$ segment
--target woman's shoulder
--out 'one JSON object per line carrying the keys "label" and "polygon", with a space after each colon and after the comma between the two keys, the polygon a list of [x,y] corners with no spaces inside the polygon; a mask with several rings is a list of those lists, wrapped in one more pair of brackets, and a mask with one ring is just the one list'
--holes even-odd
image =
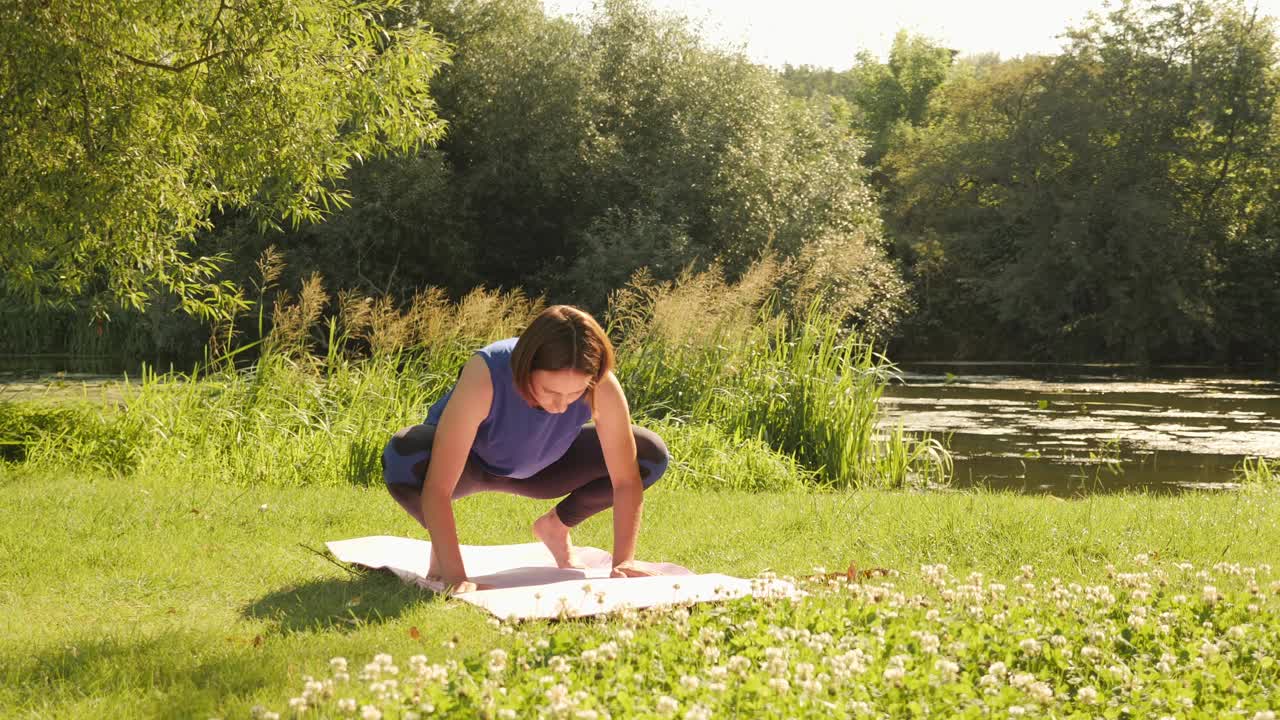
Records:
{"label": "woman's shoulder", "polygon": [[487,357],[509,357],[513,351],[519,339],[518,337],[512,337],[492,342],[477,350],[476,352]]}
{"label": "woman's shoulder", "polygon": [[518,338],[508,338],[488,344],[474,351],[473,356],[480,356],[491,370],[510,370],[510,360]]}

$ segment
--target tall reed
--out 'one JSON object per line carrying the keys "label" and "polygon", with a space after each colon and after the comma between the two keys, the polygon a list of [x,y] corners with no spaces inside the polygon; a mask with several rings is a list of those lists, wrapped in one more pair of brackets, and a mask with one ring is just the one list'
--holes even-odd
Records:
{"label": "tall reed", "polygon": [[936,441],[911,437],[901,431],[885,434],[877,429],[878,401],[893,369],[864,339],[845,330],[836,318],[824,313],[820,296],[797,318],[776,310],[770,291],[775,264],[762,261],[736,285],[726,285],[714,268],[671,285],[655,284],[642,274],[614,298],[609,327],[620,336],[620,376],[633,402],[643,413],[711,424],[732,433],[749,435],[817,470],[819,481],[836,486],[894,486],[946,482],[950,473],[950,458]]}

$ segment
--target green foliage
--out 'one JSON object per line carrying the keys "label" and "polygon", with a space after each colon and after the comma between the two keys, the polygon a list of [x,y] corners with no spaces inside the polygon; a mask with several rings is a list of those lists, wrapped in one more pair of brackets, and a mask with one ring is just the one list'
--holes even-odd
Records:
{"label": "green foliage", "polygon": [[891,46],[887,62],[881,62],[868,52],[860,51],[852,68],[842,72],[804,67],[785,67],[781,79],[788,92],[803,97],[827,96],[844,100],[850,125],[871,142],[863,163],[871,167],[878,166],[888,148],[892,134],[899,125],[916,126],[926,124],[932,92],[946,80],[957,53],[927,38],[902,30],[897,33]]}
{"label": "green foliage", "polygon": [[190,257],[187,244],[200,231],[211,227],[211,213],[242,207],[262,225],[315,220],[346,202],[345,194],[332,186],[353,160],[394,149],[406,150],[438,138],[443,129],[428,91],[428,82],[445,60],[443,44],[422,25],[393,26],[384,21],[397,4],[392,0],[352,3],[329,0],[294,0],[273,4],[210,1],[174,3],[140,0],[124,3],[93,0],[53,4],[25,0],[0,11],[0,85],[10,90],[0,95],[0,218],[8,236],[0,249],[4,288],[39,304],[90,294],[101,311],[111,298],[141,309],[155,291],[172,292],[184,312],[208,317],[242,305],[235,285],[216,279],[219,257]]}
{"label": "green foliage", "polygon": [[909,330],[918,346],[970,356],[1107,357],[1144,361],[1215,356],[1224,359],[1275,351],[1276,345],[1247,332],[1242,318],[1263,320],[1245,297],[1244,286],[1270,297],[1277,283],[1246,271],[1239,258],[1272,263],[1274,242],[1251,239],[1266,216],[1278,146],[1273,119],[1280,83],[1275,71],[1278,47],[1272,23],[1235,3],[1188,0],[1170,4],[1127,4],[1068,33],[1072,43],[1060,57],[962,63],[934,96],[935,114],[926,127],[902,129],[884,165],[892,181],[890,222],[912,273],[922,317]]}
{"label": "green foliage", "polygon": [[106,472],[123,473],[134,469],[143,439],[126,424],[120,422],[113,409],[86,402],[50,406],[38,403],[0,401],[0,460],[7,463],[64,464]]}
{"label": "green foliage", "polygon": [[796,102],[781,91],[773,73],[739,56],[706,46],[686,19],[659,14],[634,0],[605,1],[579,24],[548,17],[534,0],[495,0],[477,3],[423,2],[406,5],[406,17],[428,23],[454,46],[453,60],[432,87],[450,131],[437,147],[412,157],[377,161],[348,179],[353,206],[320,225],[265,239],[251,238],[248,224],[227,224],[205,242],[209,251],[236,252],[243,272],[266,243],[277,243],[302,275],[318,268],[335,287],[408,297],[426,283],[447,288],[455,297],[476,285],[515,287],[603,311],[609,295],[641,267],[661,280],[672,280],[687,267],[704,268],[717,261],[732,279],[767,251],[795,258],[822,239],[825,254],[842,256],[842,262],[814,263],[813,285],[850,287],[850,318],[876,317],[878,332],[888,329],[904,304],[897,270],[887,262],[874,198],[859,163],[864,145],[820,102]]}

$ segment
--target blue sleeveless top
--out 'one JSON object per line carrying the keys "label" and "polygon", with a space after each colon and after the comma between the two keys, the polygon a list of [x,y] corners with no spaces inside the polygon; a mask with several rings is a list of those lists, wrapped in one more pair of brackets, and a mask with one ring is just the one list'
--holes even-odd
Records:
{"label": "blue sleeveless top", "polygon": [[[475,352],[485,360],[493,386],[493,396],[489,414],[478,427],[470,454],[489,473],[497,476],[521,479],[530,477],[563,456],[591,416],[591,412],[586,393],[569,405],[564,413],[555,414],[530,406],[517,391],[513,378],[510,359],[518,338],[508,338],[491,344]],[[453,392],[453,387],[430,407],[425,423],[437,426],[442,413]]]}

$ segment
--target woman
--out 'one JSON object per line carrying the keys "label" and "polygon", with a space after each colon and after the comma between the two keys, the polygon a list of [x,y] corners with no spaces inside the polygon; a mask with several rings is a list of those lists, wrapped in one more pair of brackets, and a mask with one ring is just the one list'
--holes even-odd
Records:
{"label": "woman", "polygon": [[501,491],[538,499],[568,496],[532,524],[533,534],[547,546],[560,568],[578,567],[569,531],[588,517],[613,506],[614,547],[612,577],[633,577],[653,574],[633,564],[644,490],[653,485],[665,471],[669,458],[664,442],[654,433],[631,424],[627,401],[614,374],[614,351],[606,334],[590,315],[572,306],[556,305],[539,314],[519,337],[495,342],[477,351],[466,363],[455,386],[431,407],[424,424],[404,428],[395,434],[382,453],[384,479],[392,496],[428,531],[432,542],[429,576],[460,592],[485,588],[466,579],[451,501],[481,491]]}

